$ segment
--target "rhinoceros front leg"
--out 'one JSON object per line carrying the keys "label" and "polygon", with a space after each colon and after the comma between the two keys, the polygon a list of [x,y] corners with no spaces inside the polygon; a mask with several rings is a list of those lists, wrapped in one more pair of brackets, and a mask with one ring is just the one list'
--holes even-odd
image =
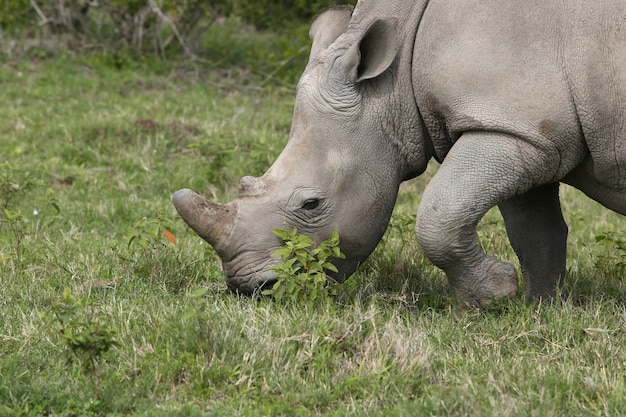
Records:
{"label": "rhinoceros front leg", "polygon": [[522,139],[505,134],[490,132],[466,132],[458,139],[424,192],[417,217],[416,229],[420,246],[432,262],[446,272],[452,292],[463,302],[475,305],[481,305],[494,299],[506,298],[518,291],[518,276],[513,266],[485,254],[479,245],[476,228],[478,222],[490,208],[504,201],[525,193],[532,188],[554,181],[554,177],[559,161],[542,150]]}
{"label": "rhinoceros front leg", "polygon": [[552,183],[529,191],[499,204],[499,207],[505,221],[507,232],[513,248],[518,256],[525,281],[525,291],[527,298],[552,298],[565,273],[566,265],[566,245],[568,229],[562,215],[559,198],[559,183]]}

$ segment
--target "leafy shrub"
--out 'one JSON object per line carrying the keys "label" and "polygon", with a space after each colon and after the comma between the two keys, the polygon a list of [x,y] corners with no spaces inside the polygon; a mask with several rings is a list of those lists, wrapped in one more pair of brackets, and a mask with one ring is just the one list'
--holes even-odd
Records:
{"label": "leafy shrub", "polygon": [[290,232],[277,229],[272,231],[286,243],[283,247],[273,252],[272,256],[279,256],[283,260],[273,268],[277,275],[277,280],[271,289],[264,290],[263,294],[272,296],[277,300],[305,304],[313,304],[327,300],[338,292],[338,284],[327,275],[326,271],[338,272],[331,259],[344,259],[345,255],[341,252],[339,247],[340,239],[337,231],[332,232],[330,237],[314,248],[312,239],[305,235],[299,234],[295,228]]}
{"label": "leafy shrub", "polygon": [[101,380],[101,366],[104,355],[112,348],[120,345],[115,339],[117,332],[113,329],[111,317],[102,312],[98,305],[86,298],[77,298],[70,289],[66,288],[61,299],[50,308],[47,313],[54,334],[58,339],[55,344],[66,348],[68,365],[77,360],[84,373],[92,376],[94,385],[94,400],[98,400],[98,392]]}
{"label": "leafy shrub", "polygon": [[622,233],[608,229],[594,237],[599,248],[595,262],[596,268],[606,275],[617,274],[621,279],[626,271],[626,236]]}
{"label": "leafy shrub", "polygon": [[31,9],[29,0],[3,0],[0,4],[0,29],[18,28],[24,26],[30,20],[34,20],[34,10]]}
{"label": "leafy shrub", "polygon": [[[270,29],[275,30],[291,26],[295,24],[308,23],[319,11],[338,3],[338,1],[326,0],[298,0],[291,2],[287,2],[280,0],[234,0],[233,14],[239,16],[249,23],[261,29]],[[356,4],[356,0],[347,0],[339,3],[344,4]]]}
{"label": "leafy shrub", "polygon": [[[0,252],[0,260],[5,260],[13,257],[19,261],[21,254],[21,247],[23,239],[35,230],[32,229],[37,226],[29,222],[22,210],[24,204],[20,204],[27,196],[42,209],[42,213],[35,207],[33,215],[41,218],[40,214],[54,212],[60,213],[60,209],[52,189],[47,189],[46,194],[37,198],[27,195],[37,188],[41,188],[42,182],[31,173],[18,165],[7,162],[0,162],[0,237],[6,237],[13,241],[14,251],[13,255],[6,255]],[[55,220],[48,218],[49,222],[45,222],[49,225]],[[10,231],[5,235],[5,230]]]}
{"label": "leafy shrub", "polygon": [[[153,280],[165,277],[171,272],[170,268],[182,268],[179,263],[179,254],[173,247],[176,243],[176,239],[172,232],[173,223],[171,219],[165,217],[159,212],[156,218],[142,218],[134,223],[126,236],[125,244],[112,243],[110,247],[117,250],[118,255],[125,265],[130,266],[134,275]],[[168,260],[175,264],[168,267],[163,263]]]}
{"label": "leafy shrub", "polygon": [[190,44],[195,44],[205,29],[223,12],[228,10],[228,2],[224,0],[207,2],[203,0],[100,0],[96,2],[88,0],[5,0],[0,8],[0,28],[10,31],[27,26],[45,28],[54,35],[63,35],[72,47],[82,47],[94,45],[118,48],[122,46],[131,48],[136,51],[149,50],[161,54],[172,45],[179,45],[187,54],[192,54]]}
{"label": "leafy shrub", "polygon": [[[239,17],[256,28],[277,30],[309,22],[318,11],[335,3],[330,0],[284,2],[279,0],[102,0],[96,2],[88,0],[5,0],[0,5],[0,30],[12,31],[26,27],[34,28],[42,27],[57,35],[65,35],[71,46],[80,47],[95,45],[109,47],[125,46],[137,51],[149,50],[161,54],[176,44],[187,54],[196,54],[200,38],[207,28],[220,16]],[[352,5],[357,1],[351,0]]]}
{"label": "leafy shrub", "polygon": [[29,171],[25,170],[18,166],[9,162],[2,162],[0,165],[0,208],[6,210],[13,208],[14,202],[37,185],[37,181]]}

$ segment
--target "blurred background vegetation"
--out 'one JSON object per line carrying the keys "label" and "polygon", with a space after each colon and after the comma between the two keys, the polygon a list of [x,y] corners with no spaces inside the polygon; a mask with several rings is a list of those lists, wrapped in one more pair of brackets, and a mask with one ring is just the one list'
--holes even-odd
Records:
{"label": "blurred background vegetation", "polygon": [[105,57],[105,62],[116,67],[128,65],[141,60],[162,63],[199,62],[211,68],[230,68],[238,65],[241,70],[262,75],[261,84],[276,81],[294,83],[308,57],[308,25],[317,12],[334,4],[355,4],[357,0],[299,0],[288,2],[280,0],[3,0],[0,4],[0,58],[13,60],[23,58],[45,58],[63,53]]}

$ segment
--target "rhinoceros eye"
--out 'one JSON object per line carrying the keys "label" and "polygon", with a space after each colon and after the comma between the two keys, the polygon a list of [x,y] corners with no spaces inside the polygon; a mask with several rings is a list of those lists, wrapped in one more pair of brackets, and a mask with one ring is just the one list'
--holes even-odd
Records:
{"label": "rhinoceros eye", "polygon": [[304,210],[313,210],[319,206],[320,200],[318,199],[307,199],[303,204],[301,208]]}

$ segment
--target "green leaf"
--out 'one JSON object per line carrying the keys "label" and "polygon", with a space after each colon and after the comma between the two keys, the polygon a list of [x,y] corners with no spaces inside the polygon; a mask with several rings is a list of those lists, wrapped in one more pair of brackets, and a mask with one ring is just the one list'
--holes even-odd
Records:
{"label": "green leaf", "polygon": [[4,209],[4,213],[5,217],[8,221],[14,221],[19,220],[23,217],[21,212],[18,208],[18,210],[12,210]]}
{"label": "green leaf", "polygon": [[345,254],[343,254],[338,246],[336,246],[332,248],[333,253],[333,257],[339,259],[345,259]]}
{"label": "green leaf", "polygon": [[203,296],[208,292],[208,288],[204,287],[201,287],[194,290],[195,291],[186,294],[187,297],[192,298],[199,298]]}
{"label": "green leaf", "polygon": [[127,245],[130,249],[130,247],[133,242],[138,236],[138,235],[134,233],[130,233],[132,234],[127,235]]}
{"label": "green leaf", "polygon": [[271,256],[276,257],[280,257],[281,259],[285,259],[291,256],[292,255],[292,251],[289,247],[285,246],[282,247],[276,250],[271,253]]}
{"label": "green leaf", "polygon": [[286,241],[290,240],[290,233],[287,231],[286,231],[279,229],[272,229],[272,231],[273,233],[284,241]]}
{"label": "green leaf", "polygon": [[184,321],[187,321],[191,319],[196,315],[196,311],[192,309],[188,309],[182,317],[183,322]]}

